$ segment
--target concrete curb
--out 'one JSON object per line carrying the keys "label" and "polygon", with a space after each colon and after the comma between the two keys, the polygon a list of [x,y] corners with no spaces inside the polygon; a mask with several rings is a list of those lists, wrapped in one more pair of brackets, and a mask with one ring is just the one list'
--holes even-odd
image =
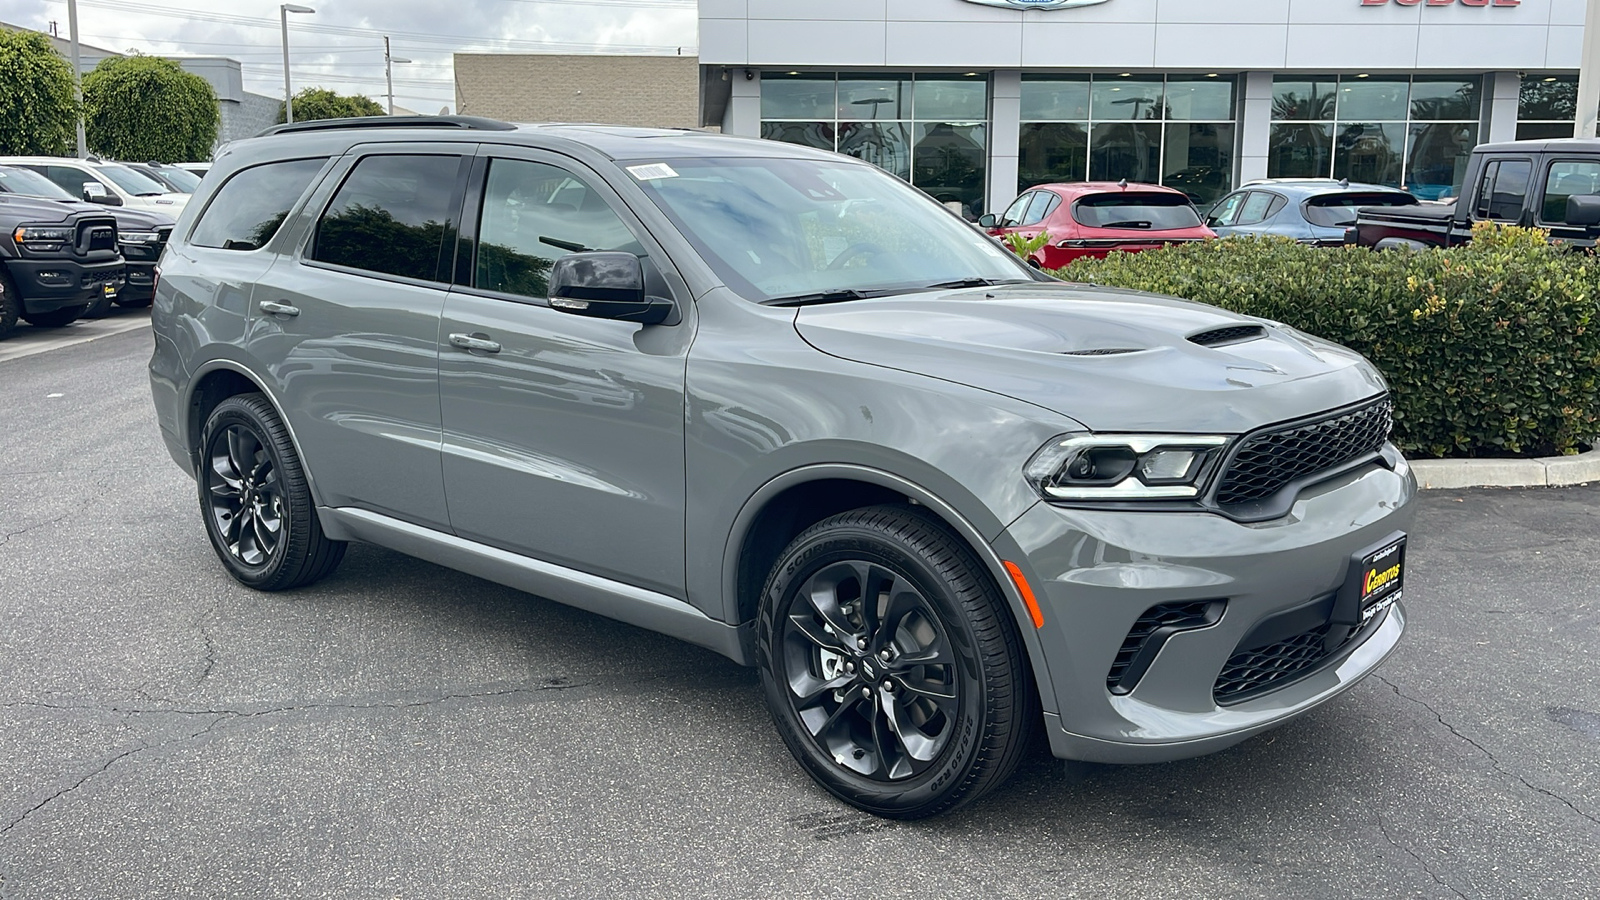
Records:
{"label": "concrete curb", "polygon": [[1579,455],[1529,459],[1415,460],[1409,462],[1420,486],[1425,489],[1450,489],[1476,487],[1509,487],[1566,486],[1600,482],[1600,449]]}

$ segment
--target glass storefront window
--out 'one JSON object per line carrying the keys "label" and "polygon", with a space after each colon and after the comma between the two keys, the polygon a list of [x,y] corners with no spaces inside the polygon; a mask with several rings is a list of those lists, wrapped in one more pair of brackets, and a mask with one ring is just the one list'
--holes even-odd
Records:
{"label": "glass storefront window", "polygon": [[1022,124],[1019,142],[1019,191],[1038,184],[1082,181],[1087,179],[1089,138],[1087,123],[1031,122]]}
{"label": "glass storefront window", "polygon": [[1376,77],[1363,78],[1356,76],[1341,79],[1338,102],[1335,112],[1337,118],[1342,121],[1362,121],[1407,120],[1410,78]]}
{"label": "glass storefront window", "polygon": [[1167,124],[1165,135],[1161,184],[1183,191],[1197,206],[1204,208],[1215,202],[1231,188],[1236,127],[1232,124]]}
{"label": "glass storefront window", "polygon": [[1124,77],[1102,76],[1095,78],[1091,86],[1091,119],[1095,121],[1116,120],[1158,120],[1164,118],[1162,106],[1163,86],[1161,77]]}
{"label": "glass storefront window", "polygon": [[1334,112],[1338,94],[1338,85],[1336,77],[1329,76],[1305,80],[1274,80],[1272,119],[1281,120],[1332,121],[1335,117]]}
{"label": "glass storefront window", "polygon": [[908,123],[868,122],[850,122],[839,124],[837,151],[869,162],[903,179],[911,180],[911,147]]}
{"label": "glass storefront window", "polygon": [[1165,101],[1168,119],[1194,121],[1225,121],[1234,119],[1234,80],[1209,76],[1170,76],[1166,82]]}
{"label": "glass storefront window", "polygon": [[1101,123],[1090,126],[1090,166],[1089,181],[1115,181],[1125,178],[1131,182],[1156,183],[1160,173],[1162,125],[1158,123]]}
{"label": "glass storefront window", "polygon": [[838,83],[837,118],[841,120],[892,120],[909,119],[911,115],[910,78],[863,77],[846,75],[841,77]]}
{"label": "glass storefront window", "polygon": [[1268,178],[1327,178],[1332,169],[1333,127],[1331,123],[1276,123],[1271,126],[1268,166]]}
{"label": "glass storefront window", "polygon": [[835,129],[832,121],[763,121],[761,136],[765,139],[774,140],[831,151],[835,150]]}
{"label": "glass storefront window", "polygon": [[1086,76],[1078,79],[1029,79],[1022,82],[1020,119],[1024,122],[1087,122],[1089,118],[1090,81]]}
{"label": "glass storefront window", "polygon": [[1480,120],[1480,78],[1427,78],[1419,77],[1413,80],[1410,97],[1411,119],[1416,120],[1441,121]]}
{"label": "glass storefront window", "polygon": [[1572,75],[1529,74],[1523,77],[1520,89],[1517,140],[1561,138],[1574,137],[1579,79]]}
{"label": "glass storefront window", "polygon": [[962,216],[973,218],[983,215],[984,179],[986,167],[986,124],[940,122],[916,124],[916,142],[913,148],[913,183],[943,204],[960,203]]}
{"label": "glass storefront window", "polygon": [[1409,128],[1406,166],[1406,183],[1409,190],[1421,199],[1434,200],[1449,196],[1459,196],[1472,149],[1477,144],[1478,128],[1476,124],[1454,123],[1414,123]]}
{"label": "glass storefront window", "polygon": [[817,120],[834,118],[835,100],[835,80],[830,76],[800,75],[785,77],[765,77],[762,84],[761,101],[763,119],[780,119]]}
{"label": "glass storefront window", "polygon": [[918,77],[914,83],[914,100],[913,117],[918,120],[950,120],[985,121],[987,117],[987,81],[977,77],[947,80]]}
{"label": "glass storefront window", "polygon": [[1336,134],[1333,178],[1347,178],[1353,182],[1382,185],[1399,185],[1402,179],[1403,157],[1406,140],[1406,124],[1402,123],[1339,123]]}

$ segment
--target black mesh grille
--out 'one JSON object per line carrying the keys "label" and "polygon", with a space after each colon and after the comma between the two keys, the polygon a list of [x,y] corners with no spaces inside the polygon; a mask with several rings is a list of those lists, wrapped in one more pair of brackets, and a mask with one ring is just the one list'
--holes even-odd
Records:
{"label": "black mesh grille", "polygon": [[1265,647],[1235,653],[1226,663],[1214,686],[1214,699],[1220,704],[1239,701],[1278,686],[1304,673],[1329,656],[1332,651],[1327,649],[1327,636],[1331,626],[1325,624],[1317,628]]}
{"label": "black mesh grille", "polygon": [[1224,472],[1219,484],[1216,502],[1225,506],[1263,499],[1276,493],[1291,481],[1326,470],[1379,450],[1390,434],[1392,423],[1392,402],[1386,397],[1364,407],[1315,422],[1255,435],[1247,438]]}
{"label": "black mesh grille", "polygon": [[1151,639],[1154,632],[1162,628],[1191,629],[1213,624],[1216,620],[1216,600],[1186,603],[1157,605],[1145,612],[1134,624],[1124,641],[1108,673],[1107,682],[1112,689],[1124,692],[1132,688],[1131,684],[1123,685],[1122,681],[1129,667]]}
{"label": "black mesh grille", "polygon": [[1200,333],[1189,337],[1190,342],[1206,346],[1214,346],[1256,339],[1265,336],[1265,330],[1262,326],[1250,325],[1228,327]]}

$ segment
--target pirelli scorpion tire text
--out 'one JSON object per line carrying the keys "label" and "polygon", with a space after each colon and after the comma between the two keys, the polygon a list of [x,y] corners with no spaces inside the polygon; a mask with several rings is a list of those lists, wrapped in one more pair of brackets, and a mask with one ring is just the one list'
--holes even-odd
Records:
{"label": "pirelli scorpion tire text", "polygon": [[326,539],[317,518],[308,482],[285,426],[269,402],[261,394],[243,394],[223,400],[210,414],[203,431],[197,484],[202,515],[212,546],[231,575],[243,584],[264,591],[286,590],[310,584],[333,572],[344,556],[346,543]]}
{"label": "pirelli scorpion tire text", "polygon": [[971,801],[1003,782],[1016,768],[1038,715],[1037,700],[1015,623],[995,585],[973,553],[935,517],[918,507],[878,506],[842,513],[810,527],[788,546],[770,574],[759,603],[758,662],[766,699],[780,734],[799,763],[828,791],[861,809],[885,817],[909,819],[935,815]]}

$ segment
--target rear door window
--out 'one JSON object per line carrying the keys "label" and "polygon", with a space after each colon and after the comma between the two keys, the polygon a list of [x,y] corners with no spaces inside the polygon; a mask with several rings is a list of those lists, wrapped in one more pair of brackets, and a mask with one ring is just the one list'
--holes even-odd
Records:
{"label": "rear door window", "polygon": [[83,186],[87,183],[98,183],[110,190],[109,186],[99,179],[76,167],[57,165],[31,166],[31,168],[42,173],[45,177],[65,190],[76,199],[83,198]]}
{"label": "rear door window", "polygon": [[463,158],[456,155],[396,155],[369,155],[357,163],[319,220],[310,258],[328,264],[423,281],[443,281],[441,261],[458,212]]}
{"label": "rear door window", "polygon": [[1273,215],[1284,205],[1283,197],[1269,192],[1257,191],[1251,193],[1240,209],[1237,220],[1234,224],[1242,226],[1258,225]]}
{"label": "rear door window", "polygon": [[1487,165],[1481,186],[1476,213],[1477,218],[1505,222],[1514,222],[1520,220],[1525,204],[1532,171],[1531,159],[1493,160]]}
{"label": "rear door window", "polygon": [[1198,215],[1187,197],[1181,194],[1124,191],[1083,197],[1076,201],[1073,208],[1074,218],[1082,225],[1092,227],[1152,231],[1164,231],[1198,227],[1201,223]]}
{"label": "rear door window", "polygon": [[1551,164],[1545,183],[1545,189],[1540,218],[1542,222],[1557,225],[1566,224],[1566,206],[1569,196],[1600,194],[1600,162],[1578,161],[1558,161]]}
{"label": "rear door window", "polygon": [[275,234],[313,179],[326,163],[326,157],[270,163],[248,168],[234,174],[211,198],[189,237],[189,243],[196,246],[249,252],[264,246]]}
{"label": "rear door window", "polygon": [[1418,205],[1418,200],[1410,194],[1395,192],[1342,192],[1315,196],[1306,201],[1304,216],[1310,224],[1322,227],[1345,227],[1355,224],[1357,217],[1357,210],[1362,207],[1392,207]]}

